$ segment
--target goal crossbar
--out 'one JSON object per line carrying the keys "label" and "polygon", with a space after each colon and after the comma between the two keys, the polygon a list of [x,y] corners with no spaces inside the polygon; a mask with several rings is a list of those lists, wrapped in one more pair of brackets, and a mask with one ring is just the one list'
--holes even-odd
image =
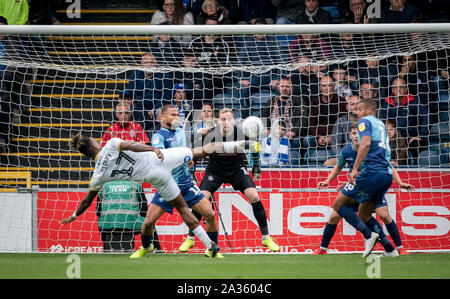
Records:
{"label": "goal crossbar", "polygon": [[159,34],[185,34],[198,35],[215,33],[220,34],[267,34],[265,33],[280,34],[317,33],[323,34],[344,33],[418,33],[428,32],[445,33],[450,32],[450,23],[435,23],[417,24],[335,24],[331,25],[327,24],[302,25],[298,24],[286,25],[271,25],[269,30],[266,25],[231,25],[209,26],[187,25],[111,25],[98,25],[94,26],[86,25],[9,25],[0,27],[0,34],[23,34],[30,35],[34,34],[61,35],[77,35],[81,34],[104,35],[136,35]]}

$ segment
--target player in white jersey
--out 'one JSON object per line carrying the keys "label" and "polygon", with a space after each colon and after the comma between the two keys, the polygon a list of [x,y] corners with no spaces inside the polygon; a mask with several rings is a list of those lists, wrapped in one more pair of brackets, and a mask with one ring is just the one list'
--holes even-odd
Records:
{"label": "player in white jersey", "polygon": [[79,132],[69,143],[71,149],[80,151],[84,155],[95,160],[95,167],[88,192],[75,212],[70,216],[60,221],[63,225],[72,222],[89,207],[104,183],[115,180],[130,180],[140,182],[148,182],[172,205],[177,209],[186,225],[193,230],[196,235],[212,253],[213,258],[220,249],[216,243],[212,242],[198,220],[190,211],[180,192],[179,188],[171,175],[171,171],[175,168],[194,159],[199,159],[205,157],[214,152],[227,152],[233,149],[254,147],[259,150],[259,144],[254,142],[218,142],[208,144],[200,148],[191,149],[187,148],[160,149],[139,143],[128,142],[115,138],[111,139],[103,148],[94,138],[84,137]]}

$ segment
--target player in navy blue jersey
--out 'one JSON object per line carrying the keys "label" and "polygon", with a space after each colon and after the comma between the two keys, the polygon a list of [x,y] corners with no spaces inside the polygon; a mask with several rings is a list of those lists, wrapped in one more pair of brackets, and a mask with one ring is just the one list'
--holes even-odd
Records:
{"label": "player in navy blue jersey", "polygon": [[[343,148],[338,157],[337,164],[329,174],[326,180],[318,183],[318,188],[326,187],[339,175],[346,164],[350,170],[352,169],[356,158],[359,145],[357,130],[357,125],[355,122],[351,127],[349,137],[352,142]],[[376,205],[375,211],[377,214],[385,224],[387,229],[395,244],[399,254],[405,254],[407,253],[403,248],[401,240],[397,226],[395,222],[390,216],[385,198],[383,198],[382,202]],[[315,255],[327,254],[328,245],[333,237],[338,223],[342,218],[334,209],[325,226],[320,247],[312,253]],[[413,190],[414,186],[410,184],[402,182],[394,167],[393,170],[393,180],[402,188],[409,190]],[[357,213],[359,204],[357,202],[350,207]],[[338,185],[338,192],[342,189],[343,185]],[[361,164],[360,170],[363,166]]]}
{"label": "player in navy blue jersey", "polygon": [[[376,205],[382,203],[385,194],[392,184],[392,166],[390,163],[390,151],[386,129],[382,121],[375,117],[377,106],[376,101],[363,99],[358,103],[357,114],[359,119],[358,124],[358,136],[359,146],[355,162],[349,177],[349,181],[338,195],[334,203],[333,208],[336,212],[355,228],[362,233],[365,239],[365,248],[362,257],[367,257],[371,252],[379,238],[382,229],[380,224],[372,215]],[[398,255],[391,244],[383,244],[387,254]],[[358,216],[350,206],[359,202]],[[364,161],[364,166],[362,170],[359,169]]]}

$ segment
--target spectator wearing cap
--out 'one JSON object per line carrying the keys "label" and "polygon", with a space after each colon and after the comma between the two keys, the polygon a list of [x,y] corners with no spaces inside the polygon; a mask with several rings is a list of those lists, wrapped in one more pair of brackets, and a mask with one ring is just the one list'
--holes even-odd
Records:
{"label": "spectator wearing cap", "polygon": [[182,83],[175,83],[172,94],[172,99],[169,101],[163,100],[163,105],[173,105],[177,107],[179,112],[180,123],[180,127],[185,126],[185,122],[192,120],[192,101],[187,100],[187,92],[186,94],[187,86]]}

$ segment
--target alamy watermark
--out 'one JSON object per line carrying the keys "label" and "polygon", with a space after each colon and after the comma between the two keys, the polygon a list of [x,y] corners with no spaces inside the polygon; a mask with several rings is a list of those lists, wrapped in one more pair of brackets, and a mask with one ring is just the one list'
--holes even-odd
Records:
{"label": "alamy watermark", "polygon": [[81,0],[65,0],[66,3],[70,3],[66,10],[66,14],[69,19],[80,18],[81,18]]}
{"label": "alamy watermark", "polygon": [[69,265],[66,270],[66,274],[67,278],[81,278],[81,259],[79,255],[75,254],[71,254],[67,256],[66,261]]}
{"label": "alamy watermark", "polygon": [[366,262],[368,265],[366,270],[366,274],[368,278],[381,278],[381,259],[379,255],[377,255],[371,254],[367,257]]}

